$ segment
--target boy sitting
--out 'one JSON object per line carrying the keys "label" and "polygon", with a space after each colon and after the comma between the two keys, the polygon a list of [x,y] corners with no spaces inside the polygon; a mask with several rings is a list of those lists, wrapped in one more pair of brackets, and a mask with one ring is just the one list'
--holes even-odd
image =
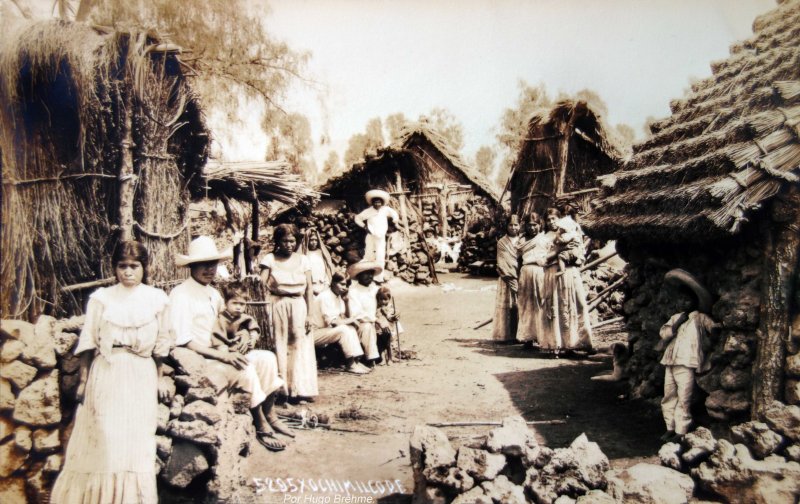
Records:
{"label": "boy sitting", "polygon": [[233,283],[223,288],[223,296],[225,303],[225,310],[220,313],[212,330],[211,347],[217,350],[235,352],[245,354],[253,349],[260,336],[260,329],[256,321],[244,312],[249,296],[245,288],[241,284]]}

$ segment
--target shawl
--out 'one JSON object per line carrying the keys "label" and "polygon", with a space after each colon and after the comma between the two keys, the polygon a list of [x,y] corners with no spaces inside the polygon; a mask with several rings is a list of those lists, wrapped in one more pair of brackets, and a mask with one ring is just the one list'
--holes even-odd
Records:
{"label": "shawl", "polygon": [[497,270],[502,277],[510,277],[516,279],[518,278],[518,252],[515,240],[507,235],[505,235],[497,241]]}
{"label": "shawl", "polygon": [[308,245],[309,240],[312,235],[316,236],[319,245],[319,249],[323,258],[327,275],[329,280],[332,276],[334,272],[334,265],[330,253],[316,228],[311,228],[304,234],[301,246],[301,252],[303,255],[307,255],[309,250]]}

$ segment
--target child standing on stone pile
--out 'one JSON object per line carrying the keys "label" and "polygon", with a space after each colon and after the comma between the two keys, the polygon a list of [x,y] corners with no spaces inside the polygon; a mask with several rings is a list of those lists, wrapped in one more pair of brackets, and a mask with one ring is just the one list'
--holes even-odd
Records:
{"label": "child standing on stone pile", "polygon": [[211,346],[216,350],[235,352],[245,354],[254,348],[260,336],[260,329],[256,321],[244,312],[249,296],[243,285],[236,283],[232,283],[223,289],[223,296],[225,303],[225,310],[220,313],[212,330]]}
{"label": "child standing on stone pile", "polygon": [[379,340],[379,346],[382,356],[385,354],[383,360],[384,364],[390,364],[396,355],[399,359],[398,335],[404,331],[399,323],[399,313],[396,312],[393,301],[391,292],[388,286],[381,286],[376,295],[377,305],[376,320],[375,324]]}
{"label": "child standing on stone pile", "polygon": [[665,282],[685,287],[691,290],[691,294],[682,289],[677,302],[680,312],[674,315],[661,327],[659,348],[665,348],[661,364],[665,366],[664,395],[661,405],[667,431],[662,437],[661,441],[674,441],[679,439],[689,431],[692,426],[691,408],[695,374],[708,372],[711,363],[705,358],[705,351],[711,346],[710,335],[722,325],[714,322],[707,314],[711,311],[712,303],[710,293],[689,273],[680,269],[674,269],[665,274]]}

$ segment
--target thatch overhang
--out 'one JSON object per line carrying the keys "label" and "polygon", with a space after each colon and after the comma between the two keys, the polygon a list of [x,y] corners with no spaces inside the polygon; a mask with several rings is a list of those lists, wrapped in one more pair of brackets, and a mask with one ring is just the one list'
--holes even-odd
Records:
{"label": "thatch overhang", "polygon": [[295,205],[301,200],[315,199],[319,198],[319,193],[307,185],[299,175],[292,173],[288,161],[246,161],[242,162],[209,162],[202,173],[207,185],[205,191],[208,197],[218,197],[223,196],[247,202],[260,202],[276,201],[290,206]]}
{"label": "thatch overhang", "polygon": [[[18,22],[0,36],[0,162],[2,169],[2,277],[0,310],[4,317],[34,317],[39,313],[68,314],[81,311],[83,300],[72,297],[77,291],[61,292],[63,287],[110,276],[109,254],[121,235],[121,207],[130,208],[132,216],[127,229],[147,244],[151,254],[150,280],[157,281],[175,277],[172,249],[185,247],[185,211],[188,206],[187,186],[201,185],[201,173],[207,157],[208,135],[198,103],[187,82],[179,49],[147,31],[119,30],[60,21]],[[122,186],[127,186],[130,199],[123,205]],[[123,177],[122,165],[131,169]]]}
{"label": "thatch overhang", "polygon": [[[432,165],[474,187],[475,193],[489,198],[494,204],[499,204],[500,194],[496,187],[474,168],[467,163],[451,145],[448,140],[425,123],[413,123],[406,126],[397,140],[386,148],[379,149],[375,155],[369,156],[361,163],[356,164],[349,170],[329,180],[320,188],[321,192],[331,197],[362,205],[364,193],[369,189],[381,188],[391,192],[395,191],[396,175],[398,171],[403,179],[403,190],[412,194],[421,194],[429,177],[428,166]],[[438,154],[443,163],[438,162],[427,154],[429,149]]]}
{"label": "thatch overhang", "polygon": [[622,150],[602,119],[585,101],[562,100],[551,109],[535,113],[529,122],[527,136],[512,167],[512,172],[506,184],[506,191],[510,197],[512,211],[522,216],[535,212],[541,215],[547,208],[562,200],[590,194],[595,186],[595,177],[612,172],[623,155]]}
{"label": "thatch overhang", "polygon": [[756,218],[761,207],[784,188],[800,181],[800,21],[800,0],[790,0],[754,21],[752,37],[731,47],[729,58],[712,64],[712,76],[693,85],[689,96],[671,103],[672,115],[652,125],[652,137],[634,146],[634,155],[618,172],[599,178],[604,193],[594,210],[583,219],[583,225],[592,235],[602,238],[630,238],[649,241],[704,241],[732,236],[740,232],[745,223]]}

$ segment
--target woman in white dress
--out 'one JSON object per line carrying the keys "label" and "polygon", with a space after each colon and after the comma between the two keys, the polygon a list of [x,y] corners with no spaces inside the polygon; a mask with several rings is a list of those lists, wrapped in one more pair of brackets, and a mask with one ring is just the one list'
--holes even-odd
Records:
{"label": "woman in white dress", "polygon": [[552,253],[553,239],[552,233],[541,232],[541,220],[538,214],[532,213],[529,217],[526,226],[526,234],[519,247],[521,263],[518,299],[519,321],[517,335],[518,341],[524,342],[527,348],[532,348],[534,344],[543,350],[553,350],[559,346],[559,342],[555,340],[553,330],[553,316],[548,316],[547,307],[549,306],[545,280],[548,257]]}
{"label": "woman in white dress", "polygon": [[308,309],[312,301],[312,290],[311,269],[307,257],[296,252],[297,244],[295,226],[288,224],[282,224],[276,227],[273,238],[275,246],[274,252],[267,255],[261,262],[261,277],[270,293],[275,351],[280,375],[288,385],[290,399],[294,402],[313,402],[313,398],[318,395],[317,370],[314,342],[308,317]]}
{"label": "woman in white dress", "polygon": [[330,287],[331,282],[331,278],[334,272],[332,259],[328,250],[322,241],[317,230],[311,227],[306,233],[303,239],[301,249],[301,253],[307,257],[311,268],[312,288],[315,297]]}
{"label": "woman in white dress", "polygon": [[171,344],[167,311],[168,299],[164,291],[145,285],[148,252],[140,242],[126,241],[118,246],[111,260],[118,283],[110,287],[97,289],[89,298],[85,322],[75,353],[81,355],[80,382],[77,394],[79,403],[74,426],[67,449],[65,463],[52,491],[51,502],[55,504],[134,504],[157,501],[156,474],[156,435],[158,398],[169,399],[169,392],[158,388],[161,366],[160,359],[168,354]]}

